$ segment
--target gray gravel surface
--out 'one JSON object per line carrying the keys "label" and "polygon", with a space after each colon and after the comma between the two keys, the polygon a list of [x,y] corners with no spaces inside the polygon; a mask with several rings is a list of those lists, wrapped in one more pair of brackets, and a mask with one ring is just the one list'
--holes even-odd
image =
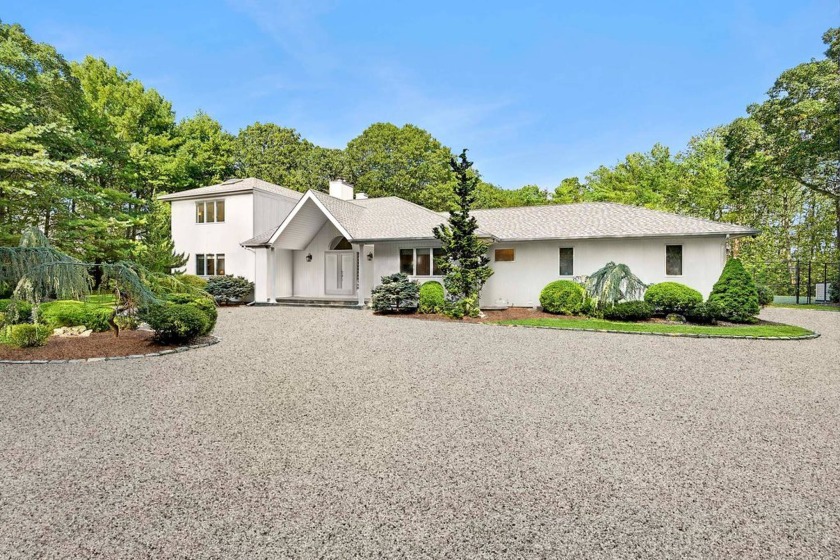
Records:
{"label": "gray gravel surface", "polygon": [[807,342],[687,339],[511,328],[376,317],[356,310],[280,308],[223,309],[217,331],[222,343],[191,352],[141,360],[60,365],[0,366],[0,558],[182,558],[383,557],[839,558],[840,549],[840,313],[770,310],[764,316],[816,329],[824,336]]}

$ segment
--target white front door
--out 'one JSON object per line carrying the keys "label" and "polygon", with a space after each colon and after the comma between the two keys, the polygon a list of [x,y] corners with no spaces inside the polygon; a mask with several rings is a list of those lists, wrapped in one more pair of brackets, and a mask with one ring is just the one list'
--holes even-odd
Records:
{"label": "white front door", "polygon": [[343,295],[352,296],[355,292],[355,269],[356,259],[354,251],[329,251],[325,253],[325,294],[330,295]]}

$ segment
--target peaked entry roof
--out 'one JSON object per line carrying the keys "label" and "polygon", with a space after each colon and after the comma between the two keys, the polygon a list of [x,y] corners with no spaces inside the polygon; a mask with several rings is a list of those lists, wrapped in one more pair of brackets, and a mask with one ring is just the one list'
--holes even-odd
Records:
{"label": "peaked entry roof", "polygon": [[[743,236],[756,235],[759,231],[752,228],[615,203],[596,202],[571,204],[476,210],[472,211],[479,225],[478,235],[501,241],[516,241],[562,239],[658,237],[719,235]],[[291,225],[299,213],[303,221],[317,215],[319,221],[311,226],[319,228],[329,219],[350,241],[361,242],[418,239],[432,239],[434,227],[446,221],[448,214],[435,212],[397,197],[344,200],[332,197],[324,193],[309,190],[281,223],[241,244],[245,246],[262,246],[274,244],[288,227],[291,236],[301,227]]]}

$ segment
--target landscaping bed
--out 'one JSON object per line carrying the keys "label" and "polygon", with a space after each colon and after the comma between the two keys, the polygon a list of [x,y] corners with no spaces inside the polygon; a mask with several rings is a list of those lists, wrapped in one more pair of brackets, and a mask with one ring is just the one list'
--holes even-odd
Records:
{"label": "landscaping bed", "polygon": [[0,345],[0,360],[11,360],[15,361],[30,360],[60,360],[83,359],[99,357],[114,357],[154,353],[178,347],[175,345],[159,344],[153,341],[154,332],[142,330],[127,331],[122,331],[119,337],[115,337],[112,332],[93,333],[86,337],[66,337],[50,336],[45,345],[40,347],[18,348],[6,345]]}

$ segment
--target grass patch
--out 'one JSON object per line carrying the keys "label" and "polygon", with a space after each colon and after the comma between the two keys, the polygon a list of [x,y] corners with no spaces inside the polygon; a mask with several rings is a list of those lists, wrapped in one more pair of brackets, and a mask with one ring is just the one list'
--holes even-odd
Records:
{"label": "grass patch", "polygon": [[545,327],[561,329],[583,329],[612,330],[626,332],[641,332],[675,334],[697,334],[735,336],[775,337],[791,337],[814,334],[809,330],[801,327],[777,323],[739,326],[718,326],[654,323],[641,322],[636,323],[591,319],[559,318],[543,318],[521,319],[500,321],[496,324]]}
{"label": "grass patch", "polygon": [[803,309],[810,310],[827,311],[840,312],[840,305],[832,304],[794,304],[775,303],[770,305],[767,307],[776,308]]}
{"label": "grass patch", "polygon": [[110,306],[114,306],[116,303],[116,299],[115,295],[111,294],[93,294],[85,297],[84,300],[87,303],[95,305]]}

